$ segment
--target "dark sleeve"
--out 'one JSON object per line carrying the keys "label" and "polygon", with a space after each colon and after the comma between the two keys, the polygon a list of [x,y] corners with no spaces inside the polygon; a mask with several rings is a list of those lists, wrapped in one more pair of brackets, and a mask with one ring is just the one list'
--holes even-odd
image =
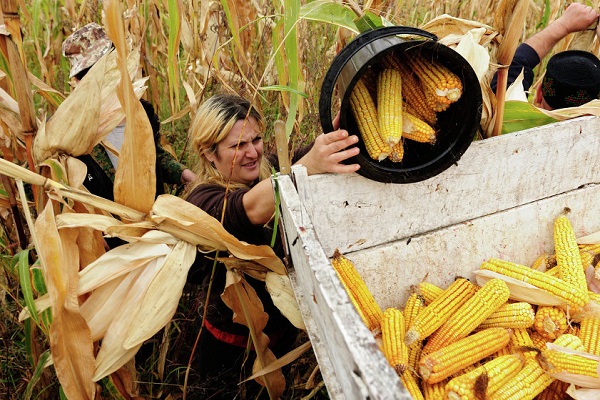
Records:
{"label": "dark sleeve", "polygon": [[[507,88],[515,81],[523,69],[524,73],[523,86],[526,91],[531,87],[534,77],[533,69],[541,62],[536,51],[530,46],[528,44],[522,43],[517,48],[509,69],[507,84]],[[495,94],[496,93],[497,79],[497,72],[493,78],[490,85]]]}
{"label": "dark sleeve", "polygon": [[182,184],[181,176],[184,169],[186,169],[185,165],[179,163],[173,155],[157,143],[156,146],[157,166],[157,170],[159,171],[164,183],[171,184]]}

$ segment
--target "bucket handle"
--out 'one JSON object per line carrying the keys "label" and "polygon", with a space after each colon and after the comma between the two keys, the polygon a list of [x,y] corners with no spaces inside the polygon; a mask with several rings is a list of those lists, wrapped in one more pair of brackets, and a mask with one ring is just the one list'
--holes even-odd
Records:
{"label": "bucket handle", "polygon": [[333,61],[323,80],[319,105],[319,111],[322,129],[325,133],[334,131],[331,116],[331,95],[334,91],[334,87],[341,72],[343,67],[353,55],[365,45],[382,37],[398,35],[418,35],[431,40],[437,41],[438,37],[434,34],[418,28],[403,26],[389,26],[363,32],[340,51]]}

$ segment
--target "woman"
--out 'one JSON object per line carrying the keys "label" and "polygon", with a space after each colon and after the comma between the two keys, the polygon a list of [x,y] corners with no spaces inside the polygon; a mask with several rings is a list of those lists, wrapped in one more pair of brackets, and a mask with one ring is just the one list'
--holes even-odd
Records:
{"label": "woman", "polygon": [[[257,245],[271,244],[275,204],[273,186],[270,178],[272,165],[277,170],[277,158],[263,154],[263,134],[265,127],[261,114],[245,99],[237,95],[219,94],[208,99],[198,110],[190,128],[190,141],[193,149],[199,157],[196,184],[185,199],[222,222],[225,229],[240,240]],[[241,363],[248,339],[248,331],[245,326],[232,322],[232,312],[222,301],[220,297],[225,285],[225,266],[219,265],[216,271],[208,303],[209,309],[197,353],[200,360],[199,372],[204,378],[228,369],[239,374]],[[342,162],[358,154],[359,148],[352,147],[359,139],[355,136],[349,136],[345,130],[337,130],[330,133],[319,135],[311,145],[300,149],[293,156],[292,163],[305,165],[309,174],[328,173],[348,173],[357,171],[359,166],[355,164],[346,165]],[[269,337],[271,350],[279,357],[291,350],[298,332],[274,305],[262,282],[247,276],[247,281],[255,288],[270,319],[264,331]],[[209,255],[199,254],[188,279],[207,288],[214,262]],[[273,250],[283,258],[282,244],[279,240]],[[222,215],[226,196],[226,212]]]}

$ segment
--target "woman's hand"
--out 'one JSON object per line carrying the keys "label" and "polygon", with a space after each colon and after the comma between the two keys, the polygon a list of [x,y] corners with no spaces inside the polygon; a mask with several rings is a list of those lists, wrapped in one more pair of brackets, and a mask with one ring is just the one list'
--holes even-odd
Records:
{"label": "woman's hand", "polygon": [[342,164],[346,160],[359,154],[359,147],[350,147],[358,142],[358,137],[355,135],[349,135],[347,130],[339,129],[332,132],[320,135],[316,138],[313,146],[309,152],[296,163],[301,164],[305,166],[309,175],[324,173],[348,173],[355,172],[361,167],[357,164]]}

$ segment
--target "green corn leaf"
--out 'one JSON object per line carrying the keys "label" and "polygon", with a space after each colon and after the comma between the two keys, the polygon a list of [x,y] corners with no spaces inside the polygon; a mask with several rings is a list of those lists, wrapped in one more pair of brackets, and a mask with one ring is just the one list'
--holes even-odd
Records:
{"label": "green corn leaf", "polygon": [[349,8],[341,4],[335,2],[322,0],[318,0],[307,3],[300,8],[300,18],[330,24],[348,29],[356,33],[360,32],[354,21],[356,14]]}
{"label": "green corn leaf", "polygon": [[168,9],[169,13],[168,24],[169,28],[168,47],[168,57],[169,61],[167,65],[169,93],[172,107],[172,113],[175,114],[179,109],[179,77],[177,69],[179,65],[178,60],[178,52],[180,41],[181,27],[179,3],[177,0],[168,0]]}
{"label": "green corn leaf", "polygon": [[46,364],[50,357],[50,351],[46,349],[41,355],[35,367],[33,374],[30,378],[25,391],[24,396],[24,400],[29,400],[33,392],[33,389],[40,379],[42,375],[44,368],[45,364]]}
{"label": "green corn leaf", "polygon": [[19,252],[16,256],[18,259],[18,271],[20,286],[25,304],[29,311],[30,317],[36,324],[39,324],[39,320],[35,306],[33,292],[31,274],[30,276],[29,255],[29,249],[26,249]]}
{"label": "green corn leaf", "polygon": [[296,94],[304,98],[308,98],[308,95],[304,92],[296,88],[288,87],[290,86],[278,85],[272,85],[268,86],[264,86],[259,88],[260,90],[267,91],[275,91],[288,92]]}
{"label": "green corn leaf", "polygon": [[[284,28],[285,36],[284,45],[288,63],[287,65],[289,81],[288,85],[292,88],[297,90],[299,86],[300,82],[303,78],[300,72],[300,64],[298,48],[297,25],[300,17],[299,10],[300,12],[299,2],[294,0],[284,0],[284,8],[285,12],[284,21]],[[297,94],[290,92],[290,102],[288,115],[286,121],[286,135],[289,140],[295,123],[298,106],[300,100]]]}
{"label": "green corn leaf", "polygon": [[43,295],[47,293],[47,290],[44,279],[43,274],[38,261],[30,268],[33,278],[32,282],[33,288],[39,295]]}
{"label": "green corn leaf", "polygon": [[551,123],[557,122],[557,119],[551,117],[545,114],[530,103],[522,101],[508,100],[505,104],[504,116],[502,129],[502,133],[504,134],[540,126]]}
{"label": "green corn leaf", "polygon": [[365,13],[360,18],[355,18],[354,22],[359,32],[363,32],[382,27],[384,26],[381,17],[369,11],[365,11]]}

